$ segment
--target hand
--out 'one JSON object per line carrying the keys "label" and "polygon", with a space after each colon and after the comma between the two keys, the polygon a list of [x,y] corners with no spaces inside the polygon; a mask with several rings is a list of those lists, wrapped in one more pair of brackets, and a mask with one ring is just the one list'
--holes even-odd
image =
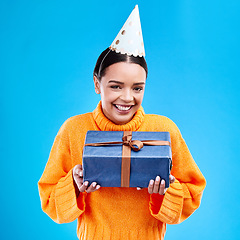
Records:
{"label": "hand", "polygon": [[83,182],[83,170],[82,165],[78,164],[73,169],[73,177],[76,189],[78,194],[77,194],[78,196],[79,192],[84,192],[86,191],[88,193],[93,192],[99,189],[100,187],[101,186],[96,184],[98,183],[94,182],[89,186],[87,185],[89,185],[88,181]]}
{"label": "hand", "polygon": [[[155,180],[154,182],[154,180],[150,180],[149,184],[148,189],[149,194],[155,193],[159,193],[160,195],[164,195],[167,190],[167,188],[165,188],[165,181],[163,178],[160,183],[160,178],[158,175]],[[174,183],[175,179],[176,178],[172,175],[169,175],[169,180],[170,184]]]}

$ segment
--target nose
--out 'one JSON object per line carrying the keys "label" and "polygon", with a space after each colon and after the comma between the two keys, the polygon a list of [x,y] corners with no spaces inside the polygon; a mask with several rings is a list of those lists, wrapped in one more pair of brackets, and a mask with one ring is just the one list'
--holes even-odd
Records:
{"label": "nose", "polygon": [[132,102],[134,99],[133,93],[132,93],[131,89],[125,89],[122,93],[121,98],[123,101],[128,102]]}

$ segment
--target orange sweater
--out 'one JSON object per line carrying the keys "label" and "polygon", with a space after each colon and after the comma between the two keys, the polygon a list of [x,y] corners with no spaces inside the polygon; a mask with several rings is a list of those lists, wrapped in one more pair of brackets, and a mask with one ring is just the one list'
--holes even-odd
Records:
{"label": "orange sweater", "polygon": [[[55,221],[59,223],[65,223],[73,221],[78,218],[77,232],[79,239],[89,240],[108,239],[114,240],[121,239],[127,240],[134,239],[155,240],[164,238],[166,228],[166,224],[174,224],[179,223],[187,218],[199,207],[203,190],[206,183],[204,178],[192,157],[176,125],[169,119],[165,117],[156,115],[145,114],[142,108],[139,109],[132,120],[128,123],[124,125],[116,125],[108,120],[104,115],[99,104],[97,108],[91,113],[75,116],[67,120],[60,129],[55,139],[48,162],[39,183],[39,190],[43,210]],[[164,196],[157,194],[150,195],[146,189],[138,191],[134,188],[101,188],[97,191],[92,193],[81,193],[77,199],[76,197],[72,175],[72,169],[77,164],[82,164],[82,153],[86,133],[88,130],[119,131],[127,130],[136,131],[166,131],[170,132],[172,146],[173,162],[172,175],[176,176],[176,181],[171,185]]]}

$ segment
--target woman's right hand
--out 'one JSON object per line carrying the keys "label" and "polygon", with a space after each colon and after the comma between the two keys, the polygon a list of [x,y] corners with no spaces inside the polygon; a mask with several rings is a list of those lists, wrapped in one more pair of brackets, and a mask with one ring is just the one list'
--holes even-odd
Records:
{"label": "woman's right hand", "polygon": [[75,185],[77,195],[79,195],[80,192],[85,192],[90,193],[95,191],[99,189],[100,187],[101,186],[96,184],[98,183],[94,182],[89,186],[87,185],[89,185],[88,181],[83,182],[83,170],[82,165],[78,164],[73,169],[73,177]]}

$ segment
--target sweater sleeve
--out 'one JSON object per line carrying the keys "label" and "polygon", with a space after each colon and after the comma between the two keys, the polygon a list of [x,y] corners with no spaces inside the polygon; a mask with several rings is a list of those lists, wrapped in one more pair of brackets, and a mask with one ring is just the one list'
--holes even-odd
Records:
{"label": "sweater sleeve", "polygon": [[156,218],[161,221],[168,224],[175,224],[179,223],[183,221],[191,215],[200,205],[202,194],[205,187],[206,183],[205,179],[194,161],[184,140],[181,135],[180,131],[178,129],[173,133],[171,133],[172,148],[173,156],[172,158],[173,162],[173,168],[171,174],[176,178],[175,182],[171,184],[164,196],[157,194],[152,194],[150,197],[150,202],[149,206],[151,214]]}
{"label": "sweater sleeve", "polygon": [[72,171],[73,166],[71,158],[70,149],[69,139],[67,129],[64,124],[59,131],[56,137],[50,153],[49,159],[42,176],[38,183],[40,198],[43,211],[49,215],[55,222],[60,223],[65,223],[73,221],[77,218],[84,212],[85,208],[85,200],[86,194],[84,193],[79,194],[78,199],[76,196]]}

